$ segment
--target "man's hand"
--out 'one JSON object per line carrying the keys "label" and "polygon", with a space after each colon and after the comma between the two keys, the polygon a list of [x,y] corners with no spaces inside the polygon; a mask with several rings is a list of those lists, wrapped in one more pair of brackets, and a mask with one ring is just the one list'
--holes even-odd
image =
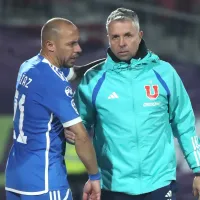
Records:
{"label": "man's hand", "polygon": [[71,131],[67,129],[64,129],[65,139],[66,137],[67,142],[71,144],[75,144],[75,134]]}
{"label": "man's hand", "polygon": [[[67,129],[64,129],[64,134],[67,142],[71,144],[75,144],[75,134],[71,131]],[[93,135],[91,132],[89,135],[92,141]]]}
{"label": "man's hand", "polygon": [[196,197],[198,197],[198,200],[200,200],[200,176],[195,176],[193,183],[193,195]]}
{"label": "man's hand", "polygon": [[92,181],[88,180],[85,185],[83,191],[83,200],[100,200],[101,192],[100,184],[100,180],[98,180]]}

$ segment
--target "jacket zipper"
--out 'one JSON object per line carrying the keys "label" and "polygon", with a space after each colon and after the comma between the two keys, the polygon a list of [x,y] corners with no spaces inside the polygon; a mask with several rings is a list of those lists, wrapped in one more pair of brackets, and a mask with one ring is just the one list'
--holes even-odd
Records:
{"label": "jacket zipper", "polygon": [[[139,176],[138,178],[139,180],[139,187],[140,193],[142,193],[141,180],[141,166],[140,155],[139,142],[139,138],[137,130],[137,125],[136,120],[137,122],[136,116],[134,112],[135,104],[134,100],[133,91],[132,92],[133,106],[133,110],[134,120],[135,130],[137,141],[137,147],[138,155],[137,153],[138,157],[138,170],[139,174],[138,172]],[[134,87],[134,81],[132,78],[132,89],[136,89]]]}

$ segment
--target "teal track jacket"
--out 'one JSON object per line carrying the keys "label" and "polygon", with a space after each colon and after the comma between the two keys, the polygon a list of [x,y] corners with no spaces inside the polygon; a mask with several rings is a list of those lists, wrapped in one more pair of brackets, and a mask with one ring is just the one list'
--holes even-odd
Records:
{"label": "teal track jacket", "polygon": [[200,172],[200,155],[198,139],[195,132],[195,120],[193,111],[190,100],[182,82],[175,70],[170,64],[159,59],[159,57],[150,51],[143,59],[131,59],[130,63],[122,62],[114,62],[109,55],[106,60],[86,72],[75,94],[76,105],[81,116],[84,124],[88,131],[93,127],[94,129],[94,136],[93,140],[98,160],[98,165],[102,175],[102,188],[107,190],[121,192],[134,195],[150,192],[170,184],[171,181],[176,179],[176,162],[174,142],[173,137],[177,138],[187,161],[193,172]]}

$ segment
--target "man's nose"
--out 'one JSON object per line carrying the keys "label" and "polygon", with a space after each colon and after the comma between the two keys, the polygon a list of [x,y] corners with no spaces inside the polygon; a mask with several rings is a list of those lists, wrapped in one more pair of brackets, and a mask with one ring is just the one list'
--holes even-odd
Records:
{"label": "man's nose", "polygon": [[75,51],[77,53],[81,53],[82,51],[82,50],[79,44],[77,46],[76,44]]}
{"label": "man's nose", "polygon": [[124,38],[120,38],[119,46],[122,47],[124,47],[126,45],[125,42]]}

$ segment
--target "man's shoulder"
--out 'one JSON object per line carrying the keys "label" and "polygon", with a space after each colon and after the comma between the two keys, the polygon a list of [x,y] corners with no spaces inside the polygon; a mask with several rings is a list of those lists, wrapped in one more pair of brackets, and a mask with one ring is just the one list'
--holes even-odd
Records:
{"label": "man's shoulder", "polygon": [[30,72],[34,72],[38,74],[43,72],[48,65],[49,65],[48,63],[43,60],[45,59],[40,58],[38,54],[37,56],[35,56],[25,61],[21,64],[20,71],[22,71],[26,73],[32,71]]}
{"label": "man's shoulder", "polygon": [[41,60],[37,57],[39,56],[35,56],[23,62],[20,67],[18,75],[20,77],[26,75],[27,75],[32,78],[39,78],[40,72],[41,67],[38,66],[42,65]]}
{"label": "man's shoulder", "polygon": [[87,70],[84,74],[79,85],[78,86],[79,89],[88,88],[93,89],[98,82],[103,76],[105,72],[105,70],[103,68],[105,62],[103,59],[103,61],[90,67],[91,68]]}
{"label": "man's shoulder", "polygon": [[85,72],[84,77],[85,78],[93,78],[101,76],[105,72],[104,68],[105,60],[93,66]]}
{"label": "man's shoulder", "polygon": [[32,64],[34,64],[34,68],[38,71],[38,74],[40,74],[41,78],[45,80],[45,82],[51,82],[51,83],[55,81],[56,82],[63,81],[67,81],[66,77],[65,76],[65,75],[62,70],[59,70],[61,69],[53,65],[45,58],[41,58],[38,62],[34,63]]}
{"label": "man's shoulder", "polygon": [[90,65],[92,66],[84,73],[86,74],[95,73],[96,72],[97,73],[103,70],[103,67],[105,63],[105,60],[103,60],[97,64],[94,63],[94,65]]}
{"label": "man's shoulder", "polygon": [[160,72],[164,72],[165,74],[165,72],[169,74],[169,73],[173,73],[175,70],[171,63],[170,63],[167,61],[161,59],[160,58],[157,64],[157,65],[154,66],[154,70],[156,70]]}
{"label": "man's shoulder", "polygon": [[20,67],[20,69],[18,75],[18,81],[22,78],[20,77],[26,76],[32,79],[35,86],[36,85],[41,84],[48,85],[57,84],[60,82],[66,82],[67,80],[64,75],[62,71],[58,68],[54,66],[46,59],[37,55],[25,61]]}

